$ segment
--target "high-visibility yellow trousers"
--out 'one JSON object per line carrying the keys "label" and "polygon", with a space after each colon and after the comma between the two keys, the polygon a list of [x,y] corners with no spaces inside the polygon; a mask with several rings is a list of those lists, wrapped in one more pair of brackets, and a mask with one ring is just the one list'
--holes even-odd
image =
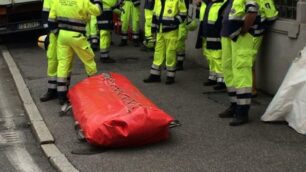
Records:
{"label": "high-visibility yellow trousers", "polygon": [[83,63],[85,67],[86,72],[88,76],[91,76],[97,73],[96,62],[95,64],[94,57],[94,53],[90,46],[90,45],[85,36],[81,33],[72,31],[60,30],[59,33],[57,43],[58,66],[57,71],[57,82],[58,86],[57,88],[59,96],[66,96],[67,90],[67,84],[68,78],[70,74],[74,53],[74,51]]}
{"label": "high-visibility yellow trousers", "polygon": [[161,73],[161,67],[164,63],[165,60],[166,64],[167,72],[167,77],[175,77],[176,67],[176,51],[178,35],[178,30],[172,30],[174,31],[166,32],[158,32],[156,38],[156,45],[155,47],[154,58],[150,73],[154,75],[160,75]]}
{"label": "high-visibility yellow trousers", "polygon": [[133,36],[132,36],[134,40],[138,40],[139,38],[139,29],[140,11],[140,6],[133,6],[135,5],[131,2],[133,1],[124,1],[123,10],[122,14],[121,15],[122,28],[121,29],[122,38],[123,40],[127,40],[128,38],[128,29],[130,21],[131,19],[132,23],[132,28]]}

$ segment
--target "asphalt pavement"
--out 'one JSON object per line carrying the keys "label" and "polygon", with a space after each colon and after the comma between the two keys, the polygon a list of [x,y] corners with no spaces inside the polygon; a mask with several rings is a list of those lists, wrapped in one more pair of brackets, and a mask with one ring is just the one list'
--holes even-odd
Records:
{"label": "asphalt pavement", "polygon": [[1,54],[0,55],[0,172],[51,172],[55,171],[48,161],[48,159],[43,153],[38,143],[35,139],[33,133],[31,132],[29,119],[27,119],[20,99],[16,90],[14,82],[12,78]]}
{"label": "asphalt pavement", "polygon": [[[172,129],[169,141],[137,148],[113,149],[91,155],[74,155],[71,151],[89,148],[87,144],[78,141],[74,129],[74,122],[71,116],[60,117],[58,113],[60,109],[57,101],[41,103],[38,98],[46,91],[47,83],[46,71],[47,63],[44,51],[36,47],[36,36],[20,35],[4,40],[15,61],[18,65],[36,103],[54,137],[58,148],[65,154],[75,167],[81,171],[148,172],[168,172],[173,171],[180,172],[193,171],[288,171],[306,171],[306,136],[298,134],[284,123],[270,124],[261,122],[260,118],[272,97],[260,93],[258,98],[254,99],[250,114],[251,123],[238,127],[230,127],[228,124],[230,120],[217,118],[217,114],[228,107],[228,98],[226,93],[214,93],[210,87],[203,87],[202,83],[207,78],[208,72],[206,68],[187,57],[185,70],[177,72],[176,83],[172,85],[164,85],[166,71],[163,71],[162,83],[145,84],[141,81],[149,75],[149,71],[152,61],[150,53],[140,51],[131,44],[127,47],[112,46],[110,56],[118,61],[114,64],[100,64],[97,57],[99,72],[117,72],[126,76],[149,98],[161,108],[180,121],[183,126]],[[84,67],[76,56],[73,65],[72,83],[74,84],[86,77]],[[114,45],[119,43],[119,39],[114,39]]]}

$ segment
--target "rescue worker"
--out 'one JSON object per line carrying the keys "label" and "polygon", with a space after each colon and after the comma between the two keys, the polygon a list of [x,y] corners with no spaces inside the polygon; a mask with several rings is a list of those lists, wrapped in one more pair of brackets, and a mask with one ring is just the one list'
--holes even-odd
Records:
{"label": "rescue worker", "polygon": [[66,1],[58,0],[54,0],[54,5],[50,12],[48,22],[49,20],[49,26],[52,30],[53,33],[58,34],[57,47],[58,62],[57,75],[57,87],[59,102],[62,106],[67,100],[67,80],[69,73],[70,68],[73,58],[74,52],[76,53],[84,64],[87,75],[90,76],[95,75],[97,71],[96,64],[94,60],[94,53],[90,46],[90,45],[85,36],[86,28],[86,24],[89,20],[90,15],[97,16],[102,13],[102,4],[100,0],[64,0]]}
{"label": "rescue worker", "polygon": [[[187,37],[188,33],[187,26],[187,20],[184,21],[184,22],[179,25],[178,34],[177,51],[177,59],[176,70],[183,70],[183,64],[185,57],[185,44]],[[186,5],[187,13],[188,15],[189,3],[190,5],[190,0],[184,0]]]}
{"label": "rescue worker", "polygon": [[156,0],[145,0],[144,10],[145,22],[144,30],[145,34],[145,39],[143,43],[143,46],[144,44],[146,51],[147,49],[149,50],[154,49],[155,39],[153,37],[151,29],[152,25],[153,12],[154,6],[154,1]]}
{"label": "rescue worker", "polygon": [[103,63],[115,63],[116,61],[109,56],[109,51],[111,43],[111,32],[113,29],[113,10],[117,4],[117,0],[104,0],[102,1],[103,5],[103,13],[99,16],[98,17],[98,27],[100,31],[100,62]]}
{"label": "rescue worker", "polygon": [[135,47],[139,46],[139,30],[140,10],[140,0],[121,0],[120,5],[121,3],[122,9],[121,20],[122,24],[121,31],[121,44],[120,42],[119,46],[126,46],[127,44],[128,36],[128,32],[130,20],[132,20],[132,37],[134,44]]}
{"label": "rescue worker", "polygon": [[172,84],[175,82],[176,64],[176,54],[178,35],[178,31],[179,25],[185,21],[187,15],[187,11],[186,6],[184,0],[155,0],[154,8],[153,13],[152,32],[156,34],[156,43],[153,63],[150,72],[150,76],[142,81],[146,83],[157,82],[161,82],[161,68],[165,61],[167,71],[167,75],[166,84]]}
{"label": "rescue worker", "polygon": [[89,21],[88,22],[86,26],[86,34],[88,39],[90,43],[92,48],[94,51],[97,50],[99,41],[98,30],[97,21],[97,17],[95,16],[91,16]]}
{"label": "rescue worker", "polygon": [[199,14],[201,23],[199,31],[197,43],[196,48],[202,48],[203,54],[207,59],[209,68],[209,74],[208,81],[203,84],[206,86],[211,86],[217,84],[214,88],[215,90],[219,90],[227,88],[225,87],[222,71],[222,58],[221,35],[220,35],[222,24],[222,15],[227,3],[227,0],[204,0],[201,4]]}
{"label": "rescue worker", "polygon": [[222,32],[222,50],[223,48],[222,56],[224,77],[231,103],[230,107],[223,112],[219,114],[219,117],[224,118],[233,117],[233,120],[228,124],[231,126],[236,126],[244,124],[248,122],[248,113],[251,105],[252,87],[252,67],[262,40],[263,34],[266,27],[266,22],[275,20],[278,14],[276,9],[272,0],[231,0],[225,14]]}
{"label": "rescue worker", "polygon": [[58,63],[56,50],[57,46],[57,38],[55,34],[51,32],[52,33],[49,33],[48,22],[48,18],[52,3],[53,0],[44,0],[43,5],[42,19],[43,23],[43,27],[47,30],[48,34],[48,36],[44,39],[48,39],[43,41],[48,41],[49,43],[46,48],[47,64],[48,87],[48,88],[47,92],[40,97],[40,101],[43,102],[58,98],[57,97],[57,67]]}

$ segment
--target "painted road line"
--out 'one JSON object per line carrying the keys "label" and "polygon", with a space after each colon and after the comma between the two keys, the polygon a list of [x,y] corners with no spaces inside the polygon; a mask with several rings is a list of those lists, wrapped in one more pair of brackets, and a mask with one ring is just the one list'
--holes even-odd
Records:
{"label": "painted road line", "polygon": [[[45,154],[48,158],[51,163],[58,171],[63,172],[79,172],[69,161],[64,154],[61,153],[54,143],[54,139],[46,125],[37,107],[32,98],[29,90],[18,68],[11,55],[5,46],[0,46],[0,49],[10,71],[12,75],[19,94],[32,125],[32,128]],[[58,153],[54,155],[54,149]],[[47,144],[49,146],[43,146]]]}

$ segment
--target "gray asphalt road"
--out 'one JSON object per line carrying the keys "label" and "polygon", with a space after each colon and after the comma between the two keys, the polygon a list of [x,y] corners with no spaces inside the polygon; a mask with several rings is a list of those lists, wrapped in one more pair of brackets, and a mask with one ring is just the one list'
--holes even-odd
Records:
{"label": "gray asphalt road", "polygon": [[[36,38],[20,36],[7,42],[10,51],[21,70],[31,92],[52,133],[56,140],[56,144],[75,166],[82,171],[112,171],[119,172],[126,171],[141,172],[148,171],[164,172],[175,171],[179,172],[196,171],[306,171],[306,137],[297,133],[284,124],[267,124],[260,122],[260,118],[272,97],[261,95],[254,101],[250,116],[251,120],[250,124],[234,128],[228,126],[229,120],[217,118],[217,113],[227,108],[227,97],[225,93],[211,94],[201,94],[205,92],[211,92],[211,88],[203,87],[202,83],[207,76],[207,70],[187,59],[185,71],[177,73],[177,84],[168,86],[163,83],[155,84],[143,84],[142,79],[147,77],[151,63],[150,54],[141,52],[132,46],[121,48],[113,46],[111,50],[111,56],[119,61],[115,64],[98,64],[100,73],[109,71],[118,72],[126,76],[148,97],[160,107],[173,116],[181,121],[182,126],[171,130],[171,138],[166,142],[139,148],[109,150],[103,153],[92,155],[77,155],[71,154],[72,150],[87,148],[86,143],[80,143],[76,138],[74,130],[72,117],[58,117],[59,106],[57,101],[43,103],[39,102],[39,97],[46,89],[46,59],[43,51],[36,47],[35,42]],[[86,77],[83,66],[76,57],[73,72],[73,84]],[[120,42],[115,39],[115,43]]]}
{"label": "gray asphalt road", "polygon": [[56,171],[50,165],[47,159],[42,152],[39,145],[36,141],[32,133],[29,125],[29,121],[26,119],[24,111],[16,90],[13,79],[11,77],[7,67],[4,61],[2,56],[0,54],[0,163],[1,171],[6,172],[40,172],[51,172]]}

